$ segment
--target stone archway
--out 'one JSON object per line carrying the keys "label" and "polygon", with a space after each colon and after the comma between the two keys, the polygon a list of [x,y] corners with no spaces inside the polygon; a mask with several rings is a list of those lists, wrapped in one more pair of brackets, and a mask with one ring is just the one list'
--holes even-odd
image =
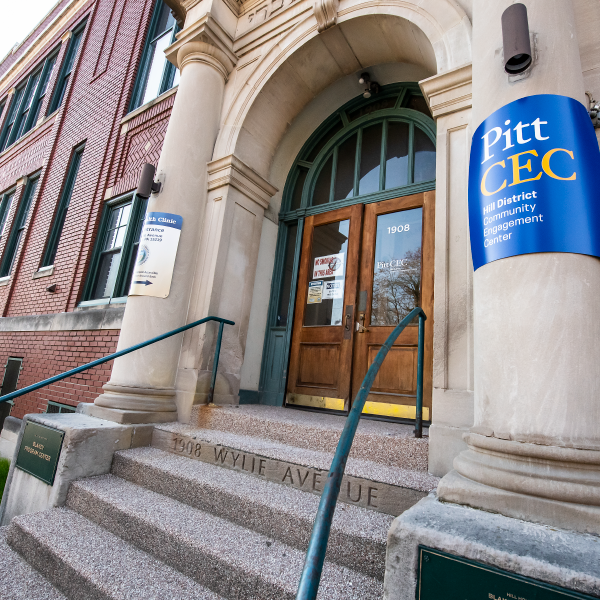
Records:
{"label": "stone archway", "polygon": [[[366,2],[344,2],[340,4],[336,26],[319,33],[315,17],[311,14],[300,21],[259,59],[243,85],[237,84],[239,90],[223,116],[220,133],[215,147],[214,158],[234,154],[264,177],[268,178],[270,161],[288,126],[307,104],[338,79],[378,64],[403,63],[421,67],[423,78],[451,70],[471,61],[471,24],[465,13],[454,3],[443,1],[423,5],[414,1],[372,1]],[[255,151],[259,142],[260,152]]]}

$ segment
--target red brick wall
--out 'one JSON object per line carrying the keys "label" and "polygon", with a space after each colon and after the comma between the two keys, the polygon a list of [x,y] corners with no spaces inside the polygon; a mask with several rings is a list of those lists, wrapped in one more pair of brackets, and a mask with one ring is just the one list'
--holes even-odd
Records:
{"label": "red brick wall", "polygon": [[[18,384],[18,390],[116,351],[119,330],[102,330],[97,331],[27,332],[1,333],[0,338],[0,366],[3,372],[8,357],[24,358],[23,365]],[[45,412],[48,400],[64,404],[75,406],[80,402],[93,402],[96,397],[102,393],[102,385],[108,381],[112,366],[112,361],[16,399],[11,415],[21,418],[26,414]]]}
{"label": "red brick wall", "polygon": [[[23,241],[17,255],[9,286],[0,287],[0,316],[54,313],[74,310],[81,298],[107,188],[115,186],[112,196],[135,189],[141,163],[158,161],[173,100],[173,95],[131,121],[128,135],[121,136],[121,120],[127,114],[154,0],[98,0],[89,3],[56,37],[58,41],[48,45],[55,49],[61,35],[87,16],[88,22],[81,44],[74,74],[69,84],[62,106],[50,124],[27,136],[0,158],[0,192],[14,185],[18,177],[30,175],[44,164]],[[58,249],[53,276],[32,279],[40,264],[74,147],[85,141],[86,145]],[[45,291],[52,283],[57,285],[56,294]],[[11,213],[7,224],[10,229],[13,217]],[[65,43],[59,61],[64,54]]]}
{"label": "red brick wall", "polygon": [[[61,46],[42,112],[47,108],[67,46],[60,37],[87,17],[87,22],[74,70],[61,107],[57,112],[0,155],[0,193],[13,187],[21,177],[40,172],[40,178],[9,284],[0,287],[0,316],[19,316],[73,311],[80,301],[105,200],[135,189],[141,164],[147,161],[157,165],[175,95],[171,95],[128,121],[126,131],[122,132],[121,121],[127,114],[155,0],[89,0],[78,14],[56,34],[36,60],[10,82],[4,82],[0,102],[6,97],[6,91],[26,78],[49,53]],[[119,331],[106,331],[22,332],[0,334],[0,369],[9,356],[25,358],[19,384],[21,388],[115,351]],[[101,387],[109,379],[112,362],[18,399],[12,414],[19,418],[28,413],[45,411],[48,400],[73,405],[83,401],[93,401],[102,391]],[[74,147],[85,141],[86,145],[57,253],[52,276],[32,279],[39,267]],[[0,65],[0,76],[7,71],[35,37],[35,32],[19,52]],[[6,231],[10,231],[17,203],[22,197],[24,188],[21,184],[17,189]],[[52,284],[58,285],[56,294],[45,291]],[[1,255],[8,234],[0,242]],[[48,18],[39,28],[48,26]],[[7,113],[0,117],[0,126]]]}

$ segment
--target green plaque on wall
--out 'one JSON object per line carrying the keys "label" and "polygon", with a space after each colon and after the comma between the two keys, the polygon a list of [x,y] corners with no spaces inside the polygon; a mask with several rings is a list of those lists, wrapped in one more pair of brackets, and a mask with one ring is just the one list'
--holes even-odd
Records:
{"label": "green plaque on wall", "polygon": [[27,421],[17,457],[16,467],[28,473],[49,485],[53,485],[64,436],[64,432],[32,421]]}
{"label": "green plaque on wall", "polygon": [[594,600],[594,597],[572,591],[463,558],[425,547],[419,547],[419,574],[417,588],[417,600],[489,600],[566,600],[571,599]]}

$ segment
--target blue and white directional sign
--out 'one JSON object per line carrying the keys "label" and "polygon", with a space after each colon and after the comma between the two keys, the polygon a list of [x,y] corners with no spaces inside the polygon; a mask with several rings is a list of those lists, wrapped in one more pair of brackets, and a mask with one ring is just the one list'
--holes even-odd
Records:
{"label": "blue and white directional sign", "polygon": [[165,298],[169,295],[174,266],[182,224],[182,217],[175,214],[156,212],[147,213],[141,234],[139,247],[131,284],[129,295],[141,295]]}
{"label": "blue and white directional sign", "polygon": [[535,95],[518,100],[501,108],[484,121],[474,134],[470,162],[469,185],[469,220],[472,255],[475,270],[495,260],[518,255],[543,252],[564,252],[600,256],[600,151],[591,120],[583,104],[571,98],[554,95]]}

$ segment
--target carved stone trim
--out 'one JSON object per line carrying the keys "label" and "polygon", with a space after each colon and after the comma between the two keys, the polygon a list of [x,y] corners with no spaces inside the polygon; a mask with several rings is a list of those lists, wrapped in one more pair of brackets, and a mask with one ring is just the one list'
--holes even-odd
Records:
{"label": "carved stone trim", "polygon": [[[207,14],[191,26],[187,27],[177,34],[177,41],[165,50],[165,55],[169,61],[181,70],[182,66],[180,62],[185,55],[190,52],[202,52],[221,62],[229,75],[238,60],[232,49],[233,41],[227,33],[211,15]],[[190,50],[180,54],[181,50],[191,43],[202,43],[204,50]]]}
{"label": "carved stone trim", "polygon": [[182,72],[186,65],[193,62],[200,62],[215,68],[223,77],[226,82],[228,77],[233,67],[233,65],[226,55],[217,48],[204,42],[189,42],[179,49],[177,57],[179,68]]}
{"label": "carved stone trim", "polygon": [[[197,432],[185,433],[175,433],[155,428],[153,432],[152,447],[191,459],[218,466],[224,469],[239,471],[266,481],[289,486],[317,495],[322,493],[324,483],[327,477],[327,471],[297,463],[274,459],[268,456],[208,442],[197,436]],[[399,515],[425,496],[426,492],[348,475],[344,475],[338,501],[394,516]]]}
{"label": "carved stone trim", "polygon": [[339,4],[339,0],[315,0],[313,7],[314,15],[317,21],[317,28],[319,32],[322,32],[336,24],[337,20]]}
{"label": "carved stone trim", "polygon": [[208,187],[209,191],[216,189],[223,186],[230,185],[239,191],[247,197],[258,204],[264,209],[268,208],[270,200],[279,190],[273,186],[257,173],[232,154],[228,156],[208,163]]}
{"label": "carved stone trim", "polygon": [[469,63],[451,71],[439,74],[419,82],[420,86],[432,112],[434,118],[467,109],[472,107],[472,64]]}

